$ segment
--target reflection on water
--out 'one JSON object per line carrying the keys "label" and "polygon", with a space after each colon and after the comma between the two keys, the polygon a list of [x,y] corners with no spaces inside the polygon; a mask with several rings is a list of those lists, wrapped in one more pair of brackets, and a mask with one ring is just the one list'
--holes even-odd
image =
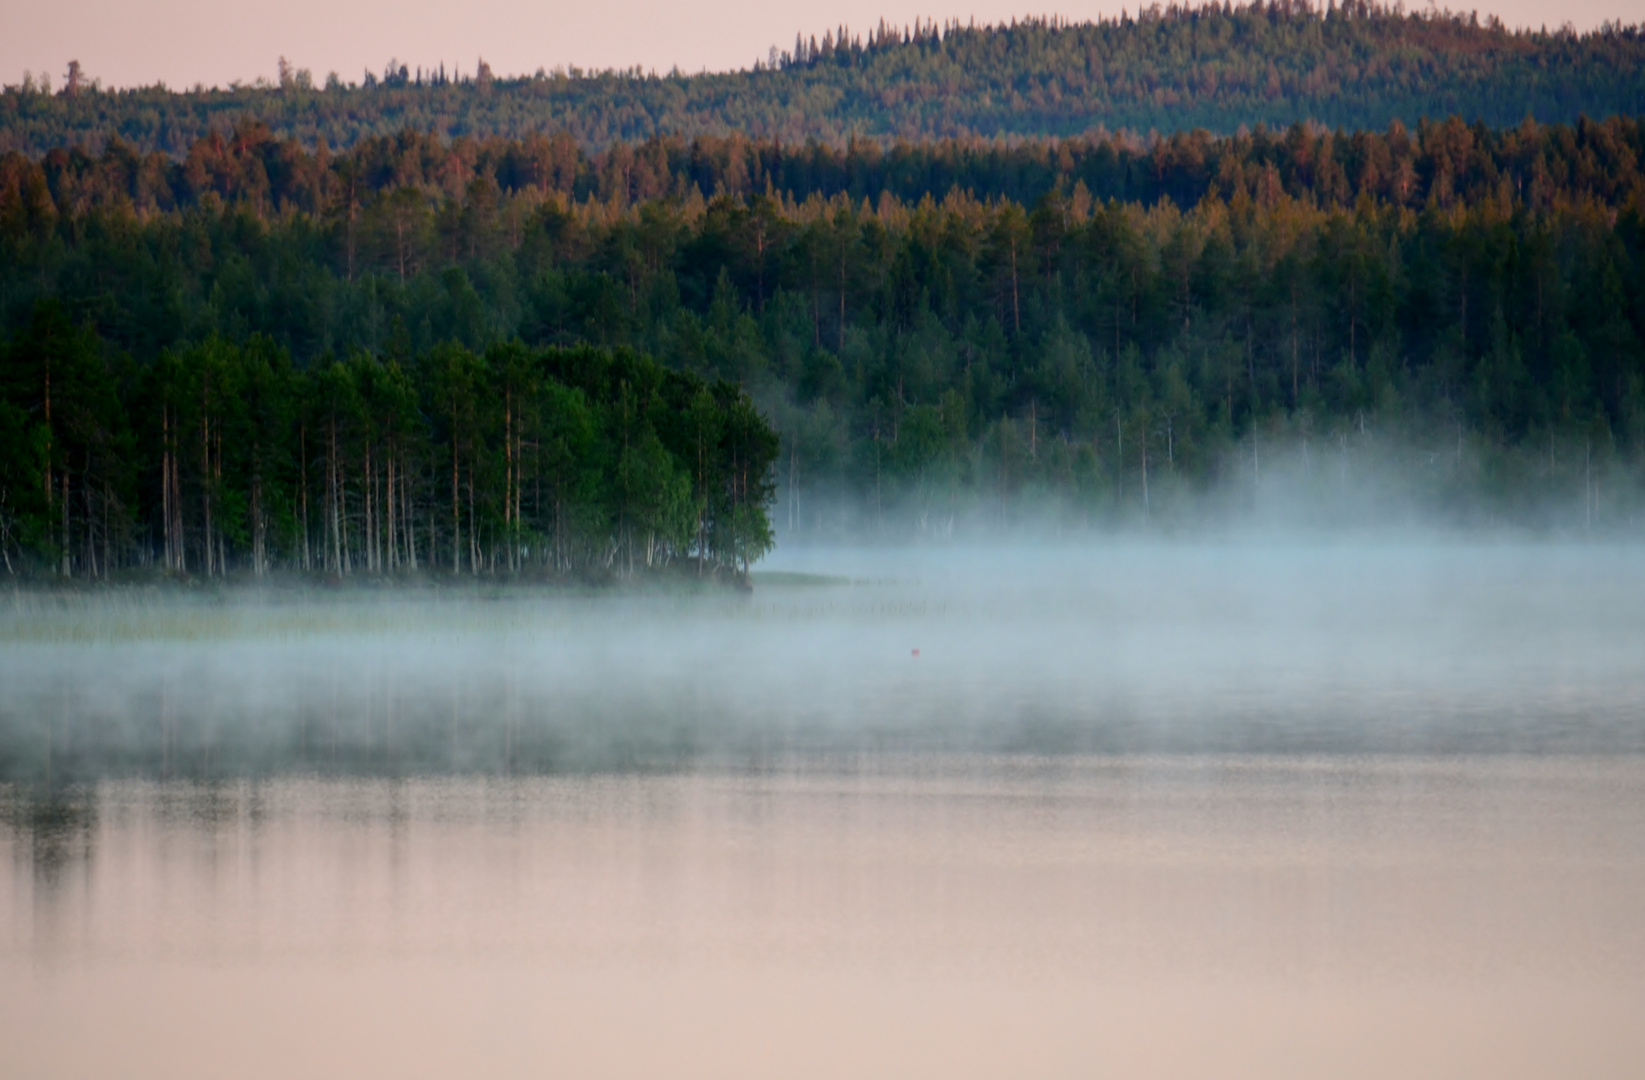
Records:
{"label": "reflection on water", "polygon": [[1440,548],[1183,549],[788,555],[791,576],[748,597],[424,594],[410,598],[11,597],[0,615],[0,1071],[7,1077],[882,1077],[1633,1077],[1645,1051],[1645,602],[1645,565],[1632,549]]}
{"label": "reflection on water", "polygon": [[1244,757],[988,758],[945,756],[841,762],[769,773],[502,779],[105,782],[43,801],[7,793],[0,856],[0,1028],[17,1076],[434,1075],[720,1076],[1101,1075],[1349,1075],[1629,1076],[1645,1048],[1637,1021],[1645,987],[1645,763],[1637,759]]}

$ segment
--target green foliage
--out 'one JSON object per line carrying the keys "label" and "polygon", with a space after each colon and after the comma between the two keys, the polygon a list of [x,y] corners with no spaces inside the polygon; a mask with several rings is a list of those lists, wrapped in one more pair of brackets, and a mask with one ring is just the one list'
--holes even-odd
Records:
{"label": "green foliage", "polygon": [[[746,575],[748,564],[771,546],[766,513],[777,438],[736,388],[665,369],[633,352],[495,345],[482,355],[453,342],[426,350],[409,363],[357,350],[346,361],[324,356],[301,368],[264,336],[236,344],[220,336],[166,351],[120,380],[106,346],[47,302],[5,352],[0,418],[0,539],[10,572],[45,571],[96,578],[129,567],[154,565],[176,574],[268,573],[281,568],[340,576],[441,570],[468,574],[627,575],[694,558],[696,573]],[[685,428],[674,412],[686,401],[706,436],[701,447],[661,437]]]}
{"label": "green foliage", "polygon": [[[829,497],[876,517],[898,510],[932,530],[969,505],[1010,521],[1013,506],[1049,498],[1085,521],[1152,513],[1167,500],[1261,468],[1275,440],[1340,459],[1378,434],[1420,467],[1435,501],[1496,515],[1527,489],[1592,492],[1608,468],[1636,477],[1645,446],[1645,123],[1613,120],[1492,130],[1454,120],[1352,136],[1304,127],[1225,138],[1183,134],[1145,146],[1122,139],[789,151],[772,144],[662,141],[575,155],[566,190],[514,186],[502,164],[524,144],[448,144],[410,133],[331,157],[249,130],[202,145],[188,160],[223,164],[202,187],[188,162],[150,187],[120,187],[125,152],[0,162],[0,530],[8,559],[76,575],[147,561],[189,574],[291,567],[338,575],[412,570],[618,574],[691,560],[700,573],[742,572],[773,543],[772,505],[785,532],[815,529]],[[771,190],[735,190],[724,162],[738,145],[759,147]],[[1605,480],[1608,505],[1621,507],[1626,484]],[[1497,503],[1469,502],[1503,476]],[[628,182],[602,190],[623,160]]]}

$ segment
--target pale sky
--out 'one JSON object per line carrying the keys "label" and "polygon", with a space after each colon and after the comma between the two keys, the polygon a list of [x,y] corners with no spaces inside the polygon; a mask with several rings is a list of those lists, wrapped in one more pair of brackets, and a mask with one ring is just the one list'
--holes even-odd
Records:
{"label": "pale sky", "polygon": [[[998,22],[1026,14],[1054,13],[1078,21],[1137,7],[1135,0],[1076,0],[1059,7],[1026,8],[1019,0],[965,0],[947,9],[922,0],[837,0],[803,3],[792,0],[721,0],[708,6],[652,0],[294,0],[257,4],[220,0],[81,0],[75,3],[5,0],[0,18],[0,83],[18,84],[25,70],[48,73],[59,88],[69,59],[79,59],[86,74],[108,86],[149,85],[159,80],[174,88],[274,78],[280,55],[322,82],[330,70],[355,83],[366,67],[380,73],[391,56],[414,67],[447,64],[471,73],[482,56],[500,76],[565,65],[695,71],[746,68],[773,45],[789,49],[798,30],[817,37],[842,21],[861,34],[882,17],[899,25],[922,19]],[[1478,5],[1481,15],[1494,11],[1509,25],[1553,26],[1568,20],[1581,30],[1608,20],[1645,21],[1640,0],[1571,0],[1557,5],[1537,0],[1489,0]]]}

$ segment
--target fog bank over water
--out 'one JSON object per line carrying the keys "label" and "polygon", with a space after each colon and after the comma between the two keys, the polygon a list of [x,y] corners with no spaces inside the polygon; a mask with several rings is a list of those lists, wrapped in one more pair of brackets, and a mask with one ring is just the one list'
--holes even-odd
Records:
{"label": "fog bank over water", "polygon": [[861,1078],[1137,1077],[1632,1079],[1645,1052],[1645,707],[1645,548],[1450,539],[1301,540],[1263,539],[877,548],[784,546],[746,592],[651,587],[580,592],[482,584],[397,589],[14,592],[0,606],[0,1073],[65,1080],[331,1077]]}
{"label": "fog bank over water", "polygon": [[0,598],[0,767],[8,780],[38,782],[102,776],[224,776],[299,773],[527,773],[770,765],[806,753],[1439,753],[1645,751],[1645,559],[1639,546],[1455,540],[1285,541],[1283,539],[859,548],[787,546],[765,563],[752,592],[557,592],[508,587],[387,592],[19,593]]}
{"label": "fog bank over water", "polygon": [[1101,448],[1048,437],[1032,462],[1026,446],[1015,446],[1008,461],[982,454],[957,472],[955,462],[908,471],[891,455],[880,469],[857,475],[854,486],[809,482],[788,472],[798,451],[791,446],[779,467],[777,502],[772,513],[780,547],[907,543],[1020,545],[1114,539],[1241,540],[1290,547],[1302,542],[1341,544],[1367,538],[1378,544],[1417,546],[1422,540],[1554,543],[1637,543],[1645,531],[1645,466],[1605,442],[1568,433],[1540,442],[1505,447],[1440,417],[1364,429],[1311,430],[1314,419],[1305,414],[1229,443],[1192,470],[1133,448],[1116,459],[1114,440]]}

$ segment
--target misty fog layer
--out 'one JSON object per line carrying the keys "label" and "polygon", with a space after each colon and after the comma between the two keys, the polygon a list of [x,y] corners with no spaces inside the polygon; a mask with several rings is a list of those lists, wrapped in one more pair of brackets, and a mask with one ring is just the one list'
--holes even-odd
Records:
{"label": "misty fog layer", "polygon": [[18,594],[0,600],[0,766],[6,779],[38,781],[110,775],[222,776],[312,772],[543,772],[776,764],[792,754],[951,751],[1045,754],[1092,752],[1636,752],[1645,750],[1645,564],[1637,547],[1477,543],[1249,543],[921,549],[785,549],[747,594],[432,590],[400,593]]}
{"label": "misty fog layer", "polygon": [[532,1077],[836,1077],[1489,1078],[1632,1078],[1644,1054],[1645,905],[1645,565],[1640,547],[1459,541],[1283,541],[876,548],[785,546],[748,592],[659,586],[582,592],[450,583],[418,589],[11,592],[0,607],[0,1070],[41,1078]]}

